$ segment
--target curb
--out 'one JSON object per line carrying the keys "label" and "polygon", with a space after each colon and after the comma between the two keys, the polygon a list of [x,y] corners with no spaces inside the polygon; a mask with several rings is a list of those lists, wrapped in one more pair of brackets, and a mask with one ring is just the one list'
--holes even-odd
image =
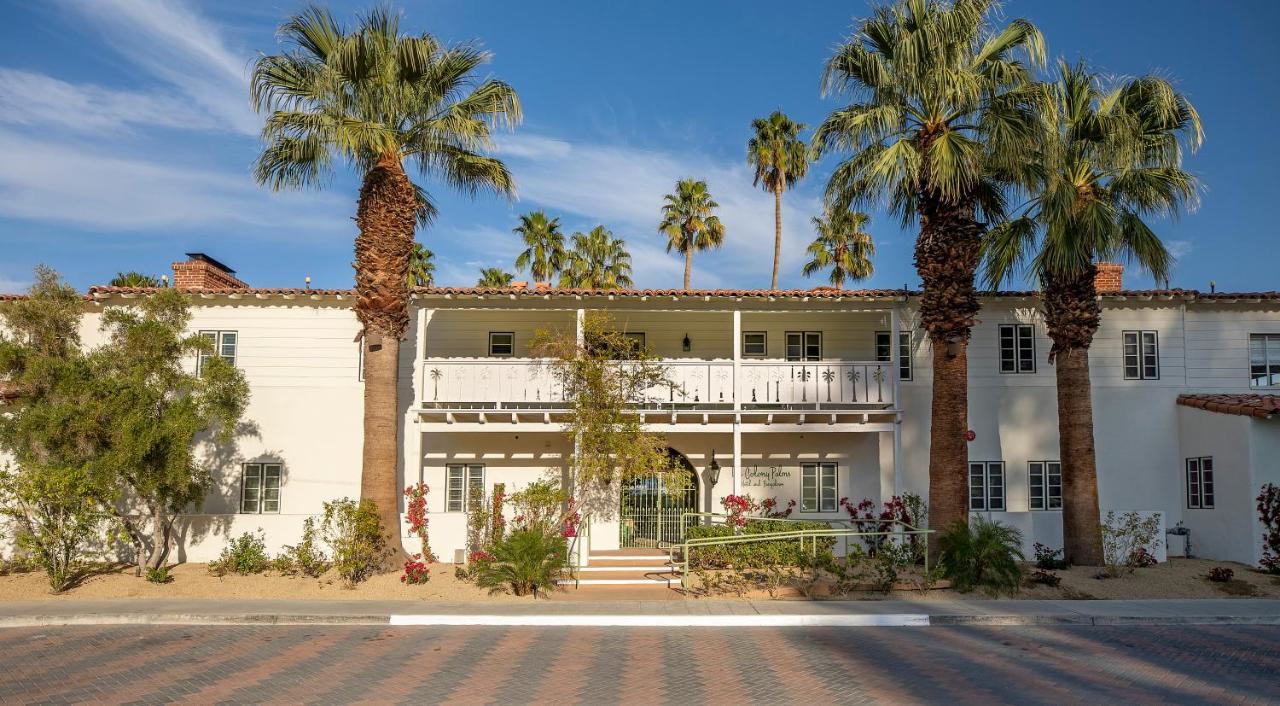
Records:
{"label": "curb", "polygon": [[1057,615],[853,614],[844,615],[820,614],[781,615],[777,614],[671,615],[619,614],[538,615],[435,614],[347,615],[268,614],[83,614],[79,615],[38,615],[0,618],[0,628],[131,625],[235,625],[452,627],[463,626],[537,627],[816,627],[1037,626],[1073,625],[1080,626],[1280,625],[1280,616],[1113,616]]}

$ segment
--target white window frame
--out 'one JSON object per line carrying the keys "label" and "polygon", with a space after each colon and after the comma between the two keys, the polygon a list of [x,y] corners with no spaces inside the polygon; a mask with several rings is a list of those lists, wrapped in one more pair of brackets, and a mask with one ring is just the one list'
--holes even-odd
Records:
{"label": "white window frame", "polygon": [[[503,358],[514,357],[516,348],[515,341],[515,333],[510,331],[492,331],[488,333],[489,339],[489,344],[488,353],[489,357],[496,357]],[[504,346],[509,347],[509,351],[505,353],[495,352],[495,346]],[[495,340],[495,337],[509,337],[509,341],[505,344],[499,343]]]}
{"label": "white window frame", "polygon": [[[234,367],[238,357],[238,346],[239,340],[238,331],[230,330],[200,330],[197,334],[212,341],[214,349],[212,353],[201,351],[197,358],[197,374],[202,373],[204,362],[208,359],[215,356],[225,359]],[[227,352],[228,338],[230,338],[230,353]]]}
{"label": "white window frame", "polygon": [[365,378],[365,343],[364,338],[362,335],[358,341],[357,381],[363,382]]}
{"label": "white window frame", "polygon": [[280,514],[282,464],[267,462],[242,463],[241,472],[241,488],[238,514]]}
{"label": "white window frame", "polygon": [[[1057,511],[1062,509],[1062,478],[1061,463],[1057,461],[1030,461],[1028,467],[1029,511]],[[1052,491],[1056,488],[1056,496]]]}
{"label": "white window frame", "polygon": [[1187,509],[1215,509],[1215,486],[1213,456],[1191,457],[1186,459],[1186,479]]}
{"label": "white window frame", "polygon": [[[768,350],[767,341],[767,332],[763,331],[744,331],[742,334],[742,358],[766,358]],[[750,349],[753,344],[749,343],[749,337],[759,337],[758,345],[760,351],[753,353]]]}
{"label": "white window frame", "polygon": [[[1034,326],[1030,324],[1000,324],[998,331],[999,373],[1004,374],[1036,374],[1035,335]],[[1012,353],[1012,357],[1007,361],[1005,355],[1007,350]],[[1011,347],[1006,347],[1006,342],[1011,342]],[[1006,367],[1007,362],[1012,364]]]}
{"label": "white window frame", "polygon": [[969,508],[970,512],[985,511],[1005,511],[1007,507],[1006,500],[1005,465],[1003,461],[971,462],[969,464]]}
{"label": "white window frame", "polygon": [[446,512],[464,512],[483,508],[485,496],[485,487],[484,482],[485,464],[447,464],[446,469],[446,490],[445,494]]}
{"label": "white window frame", "polygon": [[1160,372],[1158,332],[1149,330],[1124,330],[1122,334],[1122,361],[1124,380],[1160,380]]}
{"label": "white window frame", "polygon": [[1249,383],[1251,388],[1258,389],[1280,388],[1280,333],[1250,333],[1249,338]]}
{"label": "white window frame", "polygon": [[[784,338],[784,357],[787,361],[798,362],[819,361],[823,360],[823,331],[786,331]],[[799,351],[798,356],[794,356],[791,352],[793,346],[797,346]],[[797,342],[793,344],[793,337]]]}
{"label": "white window frame", "polygon": [[[900,380],[908,381],[912,379],[911,341],[911,331],[899,331],[899,372]],[[892,362],[892,353],[890,346],[891,331],[876,331],[875,336],[875,354],[877,362]]]}
{"label": "white window frame", "polygon": [[837,512],[838,506],[838,465],[833,462],[809,462],[801,464],[801,491],[800,512],[811,513]]}

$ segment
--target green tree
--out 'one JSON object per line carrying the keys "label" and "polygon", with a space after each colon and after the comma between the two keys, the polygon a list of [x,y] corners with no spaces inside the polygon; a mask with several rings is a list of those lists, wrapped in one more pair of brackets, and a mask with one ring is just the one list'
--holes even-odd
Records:
{"label": "green tree", "polygon": [[753,121],[752,126],[754,133],[749,141],[747,154],[748,162],[754,169],[754,184],[773,194],[775,201],[775,235],[773,268],[770,288],[776,290],[778,286],[782,240],[782,223],[781,202],[782,194],[806,174],[809,161],[807,147],[798,134],[807,126],[795,122],[780,111],[776,111],[767,118],[759,118]]}
{"label": "green tree", "polygon": [[631,258],[623,239],[614,237],[603,225],[598,225],[586,234],[576,233],[572,234],[573,249],[568,253],[566,269],[561,273],[559,286],[571,288],[604,289],[630,288],[634,285],[631,276]]}
{"label": "green tree", "polygon": [[407,280],[409,287],[429,287],[434,284],[435,256],[434,252],[415,242],[410,257]]}
{"label": "green tree", "polygon": [[545,211],[540,210],[519,216],[520,224],[512,230],[523,239],[526,249],[518,255],[515,264],[517,271],[529,271],[535,282],[548,282],[565,268],[567,256],[564,246],[564,235],[559,229],[560,223],[558,218],[548,218]]}
{"label": "green tree", "polygon": [[[173,525],[179,513],[200,506],[212,482],[211,471],[197,452],[198,438],[218,446],[232,442],[248,402],[249,388],[242,372],[214,353],[213,345],[204,335],[187,333],[190,318],[188,297],[175,289],[166,289],[126,307],[110,307],[102,313],[102,328],[109,341],[91,354],[95,384],[94,404],[86,410],[99,430],[101,445],[90,466],[103,485],[116,490],[112,505],[135,550],[139,572],[164,566],[173,545]],[[198,356],[201,360],[199,372],[188,371],[188,363]]]}
{"label": "green tree", "polygon": [[705,180],[683,179],[677,182],[675,192],[665,195],[662,210],[663,218],[658,227],[659,232],[667,237],[667,252],[675,251],[681,253],[685,258],[683,286],[687,291],[690,287],[692,260],[693,252],[721,247],[724,237],[724,228],[719,218],[712,213],[719,205],[710,195]]}
{"label": "green tree", "polygon": [[851,155],[836,167],[827,186],[828,201],[842,205],[885,204],[906,222],[919,222],[914,261],[923,285],[919,316],[933,347],[933,373],[930,445],[930,525],[939,528],[967,518],[967,345],[979,306],[974,283],[985,221],[998,222],[1002,217],[1006,186],[1027,181],[1036,135],[1036,107],[1043,102],[1043,87],[1033,81],[1031,66],[1043,63],[1043,39],[1036,26],[1019,18],[1002,27],[992,26],[996,0],[903,0],[876,8],[828,61],[823,83],[825,94],[851,94],[851,103],[832,112],[815,131],[812,144],[816,155],[840,151]]}
{"label": "green tree", "polygon": [[1203,137],[1200,119],[1193,105],[1163,78],[1148,76],[1125,80],[1111,86],[1082,66],[1061,62],[1045,113],[1043,145],[1035,161],[1041,167],[1032,197],[1016,216],[989,231],[985,243],[987,280],[997,287],[1019,270],[1028,271],[1041,283],[1047,332],[1053,343],[1049,356],[1056,373],[1063,490],[1063,528],[1067,561],[1094,566],[1103,563],[1088,353],[1101,319],[1094,279],[1098,260],[1134,260],[1160,281],[1167,278],[1173,258],[1147,222],[1153,217],[1174,216],[1197,199],[1197,178],[1181,168],[1184,148],[1196,149]]}
{"label": "green tree", "polygon": [[130,271],[128,272],[120,272],[110,280],[109,286],[116,287],[143,288],[157,288],[163,286],[162,282],[159,278],[136,271]]}
{"label": "green tree", "polygon": [[838,290],[842,289],[846,278],[858,281],[870,277],[873,272],[872,259],[875,255],[875,247],[870,235],[862,230],[870,219],[867,214],[842,208],[833,211],[829,209],[821,216],[814,217],[812,221],[818,236],[806,249],[811,258],[803,267],[803,275],[808,277],[830,268],[829,282]]}
{"label": "green tree", "polygon": [[494,288],[501,288],[510,287],[514,278],[514,275],[499,268],[484,268],[480,270],[480,275],[477,284],[478,287]]}
{"label": "green tree", "polygon": [[398,423],[398,361],[400,342],[408,324],[408,271],[416,224],[426,226],[437,210],[425,189],[410,181],[403,164],[409,159],[421,174],[472,195],[483,190],[510,197],[515,185],[504,163],[485,154],[494,127],[511,127],[522,118],[516,91],[504,82],[476,75],[490,55],[472,44],[445,45],[430,34],[403,34],[398,15],[384,8],[369,11],[352,30],[341,25],[328,10],[313,7],[283,23],[278,32],[284,52],[260,57],[254,65],[251,84],[253,107],[267,115],[263,135],[266,144],[254,168],[255,179],[275,190],[320,186],[334,170],[334,160],[342,160],[362,178],[356,217],[359,232],[355,244],[356,315],[363,328],[365,352],[364,415],[361,497],[376,502],[388,531],[399,538]]}

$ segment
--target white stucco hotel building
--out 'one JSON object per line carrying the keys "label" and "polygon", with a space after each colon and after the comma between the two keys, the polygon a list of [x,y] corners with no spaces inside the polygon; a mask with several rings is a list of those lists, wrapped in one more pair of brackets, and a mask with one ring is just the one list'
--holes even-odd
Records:
{"label": "white stucco hotel building", "polygon": [[[512,492],[534,479],[563,475],[573,445],[559,426],[565,407],[551,374],[529,357],[528,345],[539,327],[574,332],[586,312],[607,311],[616,325],[665,359],[680,391],[659,390],[636,413],[690,464],[697,486],[691,498],[667,498],[665,508],[721,511],[720,498],[732,492],[796,502],[795,518],[843,518],[839,498],[885,500],[904,491],[927,495],[931,371],[929,341],[916,325],[918,293],[899,290],[641,290],[590,292],[523,287],[507,289],[436,288],[416,290],[400,366],[402,482],[427,482],[432,549],[448,562],[465,545],[467,505],[487,498],[495,482]],[[1205,293],[1185,290],[1125,291],[1114,271],[1101,296],[1102,322],[1091,351],[1101,510],[1157,512],[1164,527],[1187,527],[1196,556],[1256,563],[1261,553],[1261,529],[1252,506],[1260,485],[1280,479],[1280,293]],[[255,430],[218,455],[215,490],[182,525],[179,560],[215,558],[229,536],[262,528],[273,551],[298,539],[304,518],[320,513],[322,501],[359,494],[362,404],[361,359],[351,291],[250,288],[214,259],[199,255],[175,266],[175,282],[194,294],[193,328],[216,339],[218,352],[244,371],[253,392],[246,419]],[[1049,344],[1034,291],[986,294],[970,346],[970,508],[1023,529],[1026,540],[1061,547],[1060,484],[1054,370],[1047,360]],[[592,520],[591,551],[643,543],[650,526],[630,515],[635,508]],[[82,332],[87,345],[97,345],[100,312],[147,294],[145,290],[91,288]],[[1183,536],[1170,536],[1167,551],[1182,554]],[[711,483],[713,451],[719,479]]]}

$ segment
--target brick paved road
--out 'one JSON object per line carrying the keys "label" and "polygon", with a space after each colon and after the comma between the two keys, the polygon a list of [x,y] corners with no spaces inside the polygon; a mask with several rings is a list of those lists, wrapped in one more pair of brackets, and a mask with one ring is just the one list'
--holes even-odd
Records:
{"label": "brick paved road", "polygon": [[0,702],[244,702],[337,703],[360,701],[477,703],[482,702],[698,703],[702,702],[865,703],[971,702],[976,703],[1207,703],[1280,701],[1280,627],[1003,627],[712,629],[530,628],[234,627],[115,626],[0,630]]}

